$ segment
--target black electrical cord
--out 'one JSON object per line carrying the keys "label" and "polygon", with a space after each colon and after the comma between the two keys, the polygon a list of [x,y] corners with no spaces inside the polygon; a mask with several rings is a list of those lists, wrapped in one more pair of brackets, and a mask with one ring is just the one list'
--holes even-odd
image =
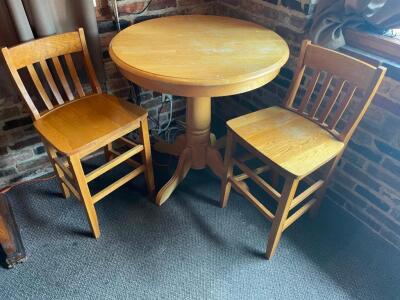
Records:
{"label": "black electrical cord", "polygon": [[150,5],[152,1],[153,0],[149,0],[148,2],[142,10],[138,12],[134,12],[130,14],[136,15],[143,14],[141,13],[145,12]]}
{"label": "black electrical cord", "polygon": [[[117,23],[118,33],[121,29],[119,15],[117,2],[116,1],[118,0],[114,0],[113,8],[114,12],[115,22]],[[149,0],[146,5],[145,5],[141,11],[137,12],[133,12],[130,14],[135,15],[139,15],[145,12],[148,8],[152,2],[154,0]]]}

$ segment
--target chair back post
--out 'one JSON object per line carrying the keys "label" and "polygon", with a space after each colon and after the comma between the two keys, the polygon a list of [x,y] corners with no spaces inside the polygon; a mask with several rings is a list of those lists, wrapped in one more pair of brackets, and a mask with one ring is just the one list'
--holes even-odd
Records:
{"label": "chair back post", "polygon": [[344,131],[342,135],[342,139],[346,145],[351,138],[360,122],[365,114],[377,92],[386,74],[387,68],[379,66],[375,75],[372,83],[367,93],[368,97],[365,103],[358,114],[354,116],[352,121],[348,125]]}
{"label": "chair back post", "polygon": [[289,92],[284,102],[284,107],[288,108],[292,106],[301,83],[305,70],[304,59],[306,51],[308,46],[312,44],[310,40],[304,40],[301,47],[300,54],[298,60],[297,66],[295,71],[294,78],[291,83],[289,90]]}
{"label": "chair back post", "polygon": [[[27,105],[34,120],[40,119],[44,114],[65,103],[64,101],[70,101],[85,96],[85,92],[83,88],[71,54],[79,53],[82,55],[85,69],[89,81],[94,94],[100,94],[102,91],[92,64],[87,46],[83,28],[79,28],[78,31],[54,35],[34,40],[9,48],[5,47],[1,49],[3,55],[7,66],[16,85],[21,96]],[[46,108],[44,111],[39,111],[27,89],[19,73],[22,68],[27,70],[38,93]],[[75,89],[76,96],[74,95],[70,86],[70,81],[72,82]],[[64,100],[59,88],[61,86],[67,99]],[[64,68],[68,71],[71,80],[67,78]],[[59,86],[56,82],[55,75],[59,76],[58,77]],[[54,68],[50,68],[50,62]],[[41,73],[37,72],[41,69]]]}
{"label": "chair back post", "polygon": [[78,30],[82,46],[84,59],[84,63],[86,71],[88,75],[91,86],[94,92],[95,90],[97,94],[102,93],[102,91],[95,72],[92,63],[88,49],[84,32],[83,28],[79,28]]}
{"label": "chair back post", "polygon": [[6,64],[9,69],[11,75],[14,80],[20,94],[24,100],[28,107],[32,118],[36,120],[40,118],[40,114],[33,102],[33,101],[25,87],[24,83],[23,83],[18,71],[12,62],[10,55],[9,50],[6,46],[5,48],[2,48],[2,53],[4,57]]}

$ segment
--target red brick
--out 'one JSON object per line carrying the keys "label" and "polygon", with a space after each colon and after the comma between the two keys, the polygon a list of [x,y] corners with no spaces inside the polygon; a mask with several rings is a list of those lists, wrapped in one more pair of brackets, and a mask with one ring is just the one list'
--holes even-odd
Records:
{"label": "red brick", "polygon": [[118,5],[118,10],[121,15],[126,15],[139,12],[143,10],[145,3],[146,2],[135,2],[133,3],[128,3],[120,5]]}

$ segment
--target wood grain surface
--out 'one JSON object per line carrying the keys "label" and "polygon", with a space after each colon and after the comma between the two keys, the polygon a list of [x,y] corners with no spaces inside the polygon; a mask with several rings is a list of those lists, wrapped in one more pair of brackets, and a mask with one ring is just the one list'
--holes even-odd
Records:
{"label": "wood grain surface", "polygon": [[111,57],[125,76],[141,86],[162,92],[170,92],[177,95],[192,97],[197,96],[218,96],[234,94],[254,89],[265,84],[275,77],[280,68],[286,63],[289,55],[289,50],[285,41],[278,35],[272,31],[250,22],[226,17],[197,16],[176,16],[160,18],[147,21],[134,25],[120,32],[112,41],[109,49]]}

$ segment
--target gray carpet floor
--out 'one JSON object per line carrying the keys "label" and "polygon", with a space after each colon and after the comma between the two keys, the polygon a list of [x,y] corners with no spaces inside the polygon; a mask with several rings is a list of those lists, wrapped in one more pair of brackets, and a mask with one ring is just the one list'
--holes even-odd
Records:
{"label": "gray carpet floor", "polygon": [[[305,216],[285,232],[275,257],[269,261],[264,259],[265,241],[271,225],[257,210],[238,194],[232,193],[228,207],[224,209],[218,208],[219,182],[207,171],[191,171],[188,177],[168,201],[160,208],[146,200],[143,179],[139,179],[121,188],[96,205],[102,233],[100,240],[91,239],[84,211],[80,203],[73,199],[61,199],[56,180],[20,186],[12,190],[8,195],[14,209],[28,255],[28,260],[10,271],[0,267],[0,299],[400,299],[400,253],[334,204],[326,201],[319,216],[315,220]],[[104,176],[92,189],[98,189],[120,174],[115,173]],[[168,168],[158,168],[156,173],[161,175],[160,184],[168,175]]]}

